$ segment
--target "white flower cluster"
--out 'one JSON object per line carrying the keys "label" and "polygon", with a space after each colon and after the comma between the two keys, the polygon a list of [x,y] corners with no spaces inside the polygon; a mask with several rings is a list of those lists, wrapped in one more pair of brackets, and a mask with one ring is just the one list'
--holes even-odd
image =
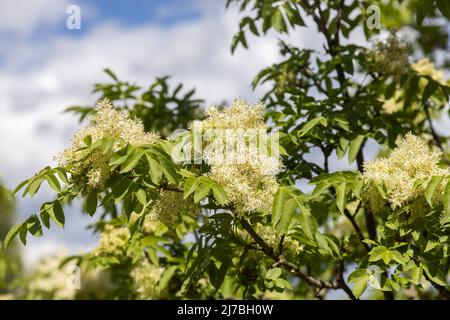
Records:
{"label": "white flower cluster", "polygon": [[450,173],[449,168],[442,168],[438,166],[442,153],[437,150],[430,150],[426,142],[422,139],[410,133],[399,141],[397,148],[387,158],[383,158],[370,162],[364,164],[364,170],[363,177],[368,188],[369,197],[374,211],[381,211],[385,203],[378,190],[385,188],[386,198],[392,209],[397,209],[419,198],[424,203],[425,190],[430,179],[434,176],[442,176],[441,186],[439,187],[441,192],[437,192],[438,198],[442,191]]}
{"label": "white flower cluster", "polygon": [[424,76],[429,76],[434,80],[440,84],[449,86],[450,84],[450,80],[445,80],[444,73],[444,72],[445,71],[436,69],[434,63],[432,62],[427,58],[422,58],[412,65],[412,69],[418,73]]}
{"label": "white flower cluster", "polygon": [[[276,248],[278,244],[277,234],[274,228],[270,226],[265,226],[258,222],[254,227],[257,233],[264,241],[267,244],[272,248]],[[283,254],[290,258],[295,259],[304,250],[304,246],[299,243],[298,241],[293,239],[289,237],[285,237],[283,244]]]}
{"label": "white flower cluster", "polygon": [[103,269],[95,269],[87,271],[80,269],[74,264],[69,263],[60,268],[61,263],[66,256],[62,253],[47,257],[39,261],[29,278],[26,295],[27,299],[59,299],[63,300],[93,298],[105,298],[117,288],[111,281],[110,273]]}
{"label": "white flower cluster", "polygon": [[136,293],[138,299],[143,300],[148,300],[159,299],[163,297],[163,292],[161,292],[156,288],[158,281],[161,277],[162,273],[165,272],[163,268],[156,266],[150,263],[146,260],[142,259],[138,265],[132,270],[131,275]]}
{"label": "white flower cluster", "polygon": [[223,109],[212,107],[207,110],[205,121],[194,121],[189,128],[195,132],[213,132],[216,136],[204,145],[204,158],[211,168],[209,176],[223,186],[231,202],[239,213],[256,211],[265,212],[271,210],[274,195],[278,188],[278,184],[275,175],[281,170],[282,166],[279,157],[279,152],[273,148],[267,148],[267,140],[262,139],[267,130],[264,120],[264,109],[261,104],[251,105],[242,100],[237,99],[230,107]]}
{"label": "white flower cluster", "polygon": [[403,41],[395,34],[391,33],[387,39],[383,41],[379,41],[375,44],[373,53],[374,57],[375,63],[378,69],[384,73],[391,75],[401,75],[407,72],[409,67],[408,55],[408,51],[407,44]]}
{"label": "white flower cluster", "polygon": [[[128,144],[135,146],[150,144],[154,144],[158,141],[159,137],[156,133],[151,133],[145,132],[143,123],[137,119],[129,119],[127,112],[115,109],[109,100],[103,99],[98,102],[96,106],[96,111],[90,120],[90,125],[77,132],[73,138],[72,147],[62,152],[57,158],[60,166],[72,165],[71,172],[81,179],[80,185],[86,184],[91,188],[101,188],[110,175],[109,162],[113,152],[117,151]],[[104,138],[111,138],[115,141],[112,150],[106,153],[99,151],[93,153],[86,159],[87,153],[85,139],[90,136],[92,143]]]}
{"label": "white flower cluster", "polygon": [[[199,206],[195,204],[191,198],[185,199],[183,197],[183,193],[175,191],[163,190],[159,192],[159,197],[151,208],[146,220],[148,222],[144,223],[144,228],[151,228],[150,221],[158,221],[164,223],[168,227],[175,225],[180,219],[181,215],[185,214],[193,216],[197,216],[200,211]],[[156,225],[153,227],[156,229]]]}
{"label": "white flower cluster", "polygon": [[101,255],[122,256],[124,253],[130,239],[131,235],[129,229],[125,227],[115,227],[110,224],[106,225],[101,234],[100,239],[99,246],[92,252],[96,255]]}

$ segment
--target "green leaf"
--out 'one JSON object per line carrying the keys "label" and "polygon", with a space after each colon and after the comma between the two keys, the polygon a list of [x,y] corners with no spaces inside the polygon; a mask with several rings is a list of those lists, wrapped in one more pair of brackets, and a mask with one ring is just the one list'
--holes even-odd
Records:
{"label": "green leaf", "polygon": [[[417,25],[421,26],[423,21],[427,14],[431,13],[434,7],[434,1],[430,0],[426,0],[422,1],[418,1],[417,4],[418,7],[416,11],[416,21]],[[443,0],[446,1],[448,0]]]}
{"label": "green leaf", "polygon": [[318,228],[317,222],[316,222],[315,218],[311,215],[310,210],[306,207],[300,204],[300,208],[299,223],[304,233],[311,239],[315,239],[315,235]]}
{"label": "green leaf", "polygon": [[450,181],[449,181],[446,186],[445,188],[443,200],[444,206],[444,211],[446,216],[450,216]]}
{"label": "green leaf", "polygon": [[173,265],[165,269],[158,282],[156,288],[157,291],[161,291],[165,289],[168,285],[173,276],[178,268],[178,266],[174,265]]}
{"label": "green leaf", "polygon": [[315,239],[319,248],[322,250],[318,251],[325,255],[331,254],[333,253],[330,248],[328,244],[328,242],[326,236],[322,234],[319,230],[317,230],[315,235]]}
{"label": "green leaf", "polygon": [[40,177],[33,179],[24,192],[24,196],[28,191],[28,194],[32,197],[36,194],[40,187],[44,179]]}
{"label": "green leaf", "polygon": [[144,206],[146,206],[148,202],[147,199],[147,194],[145,190],[143,189],[139,189],[136,193],[135,191],[135,195],[138,201]]}
{"label": "green leaf", "polygon": [[53,202],[53,215],[49,214],[52,218],[57,224],[59,226],[62,228],[64,228],[65,221],[65,217],[63,209],[60,201],[58,200],[57,200]]}
{"label": "green leaf", "polygon": [[122,164],[120,173],[125,173],[130,171],[134,169],[135,165],[136,166],[143,155],[145,150],[139,149],[132,151],[131,153],[127,158],[123,164]]}
{"label": "green leaf", "polygon": [[27,222],[26,220],[20,228],[19,237],[23,245],[26,245],[27,240],[26,239],[28,231]]}
{"label": "green leaf", "polygon": [[425,104],[429,97],[435,92],[438,87],[437,83],[433,80],[428,80],[428,83],[422,95],[422,103]]}
{"label": "green leaf", "polygon": [[431,264],[426,262],[422,262],[421,265],[423,268],[426,274],[431,281],[441,286],[445,286],[446,287],[447,285],[444,273],[437,267]]}
{"label": "green leaf", "polygon": [[54,191],[59,192],[61,191],[61,186],[58,180],[53,173],[49,172],[45,175],[47,179],[47,181],[49,185]]}
{"label": "green leaf", "polygon": [[184,199],[187,199],[196,189],[199,183],[197,183],[197,178],[195,177],[191,177],[187,179],[186,178],[184,185]]}
{"label": "green leaf", "polygon": [[4,241],[4,248],[6,249],[14,238],[15,238],[20,231],[24,223],[21,223],[16,225],[12,228],[10,230],[7,234]]}
{"label": "green leaf", "polygon": [[430,180],[426,188],[426,200],[430,207],[433,207],[432,201],[434,194],[442,179],[442,176],[433,176]]}
{"label": "green leaf", "polygon": [[211,184],[200,184],[198,188],[196,190],[194,196],[194,202],[197,203],[207,197],[211,190]]}
{"label": "green leaf", "polygon": [[383,246],[379,246],[372,248],[372,249],[369,253],[369,261],[374,262],[383,259],[384,256],[387,251],[387,248]]}
{"label": "green leaf", "polygon": [[95,191],[91,191],[88,195],[86,201],[86,212],[92,217],[95,213],[97,209],[97,194]]}
{"label": "green leaf", "polygon": [[440,244],[438,241],[434,241],[428,240],[426,246],[424,250],[424,254],[425,253],[432,250]]}
{"label": "green leaf", "polygon": [[172,162],[171,160],[161,153],[158,153],[157,157],[163,171],[169,183],[173,183],[173,184],[177,183],[178,179],[178,176],[177,171],[175,166]]}
{"label": "green leaf", "polygon": [[274,29],[281,33],[285,32],[287,29],[286,23],[285,22],[281,11],[277,9],[276,9],[271,18],[271,24]]}
{"label": "green leaf", "polygon": [[418,267],[415,267],[410,270],[411,276],[411,282],[415,285],[419,285],[421,281],[423,275],[423,271],[422,267],[416,266]]}
{"label": "green leaf", "polygon": [[62,212],[62,218],[61,215],[62,208],[61,207],[61,211],[57,211],[57,213],[55,213],[55,203],[58,202],[57,206],[62,207],[61,206],[58,200],[55,200],[57,201],[44,203],[41,207],[40,215],[42,220],[43,220],[44,225],[48,228],[50,227],[49,220],[50,217],[59,227],[63,228],[64,226],[64,215]]}
{"label": "green leaf", "polygon": [[287,201],[289,196],[288,194],[282,186],[281,188],[279,188],[275,194],[272,209],[272,224],[275,229],[278,224],[279,224],[282,218],[284,211],[285,204]]}
{"label": "green leaf", "polygon": [[108,68],[106,68],[102,70],[109,75],[113,80],[118,81],[118,79],[114,72]]}
{"label": "green leaf", "polygon": [[65,169],[60,167],[56,167],[58,168],[54,168],[53,171],[56,172],[56,173],[61,181],[64,183],[68,183],[68,180],[67,173]]}
{"label": "green leaf", "polygon": [[396,250],[390,250],[391,256],[392,254],[392,259],[398,263],[403,265],[404,263],[405,265],[406,261],[402,254],[398,251]]}
{"label": "green leaf", "polygon": [[162,175],[162,170],[161,166],[157,161],[150,157],[147,157],[147,158],[149,165],[149,171],[150,177],[152,181],[154,184],[159,185],[161,181]]}
{"label": "green leaf", "polygon": [[226,203],[227,203],[228,199],[227,193],[226,192],[222,186],[216,183],[215,182],[212,186],[212,189],[214,197],[216,200],[218,204],[222,205]]}
{"label": "green leaf", "polygon": [[286,234],[288,230],[297,207],[297,203],[296,199],[292,198],[285,203],[285,204],[283,208],[283,211],[279,220],[275,227],[276,230],[278,235],[282,235]]}
{"label": "green leaf", "polygon": [[341,213],[343,213],[346,205],[346,182],[344,182],[335,187],[336,193],[336,202],[337,206]]}
{"label": "green leaf", "polygon": [[367,287],[367,283],[370,275],[368,274],[366,269],[357,269],[349,276],[348,281],[348,282],[353,284],[352,288],[351,289],[353,293],[357,299],[362,295]]}
{"label": "green leaf", "polygon": [[316,126],[320,124],[321,125],[325,127],[327,127],[327,120],[325,117],[321,116],[319,116],[307,122],[303,125],[298,133],[298,137],[302,137],[308,133],[310,131]]}
{"label": "green leaf", "polygon": [[15,194],[20,190],[26,185],[27,185],[30,180],[31,179],[28,179],[23,181],[14,189],[13,194]]}
{"label": "green leaf", "polygon": [[92,143],[92,137],[91,135],[87,135],[84,139],[83,137],[83,141],[87,147],[90,147]]}
{"label": "green leaf", "polygon": [[267,271],[265,275],[265,278],[269,280],[274,280],[278,279],[281,275],[282,273],[282,269],[280,268],[272,268]]}
{"label": "green leaf", "polygon": [[50,214],[49,216],[48,210],[53,209],[51,208],[47,208],[52,206],[52,203],[48,203],[48,202],[42,205],[40,209],[40,216],[43,223],[46,228],[49,229],[50,227]]}
{"label": "green leaf", "polygon": [[357,137],[350,142],[348,154],[348,158],[349,164],[352,164],[355,160],[358,153],[365,138],[365,136],[363,135],[358,135]]}
{"label": "green leaf", "polygon": [[33,215],[27,219],[26,223],[26,227],[27,231],[31,233],[33,236],[38,237],[42,236],[42,229],[41,224],[37,216],[35,215]]}
{"label": "green leaf", "polygon": [[128,153],[124,155],[119,154],[115,153],[111,158],[109,165],[112,166],[117,166],[122,164],[126,161],[130,154]]}
{"label": "green leaf", "polygon": [[450,19],[450,1],[446,0],[436,0],[437,7],[438,7],[441,12],[445,17]]}

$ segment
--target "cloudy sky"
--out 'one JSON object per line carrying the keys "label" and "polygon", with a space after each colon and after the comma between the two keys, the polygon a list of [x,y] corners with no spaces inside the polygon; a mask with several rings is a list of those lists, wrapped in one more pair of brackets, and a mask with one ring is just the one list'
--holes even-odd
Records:
{"label": "cloudy sky", "polygon": [[[249,84],[258,70],[278,60],[277,35],[270,34],[265,39],[250,39],[251,51],[239,48],[234,55],[230,55],[230,43],[238,25],[238,14],[234,9],[225,11],[225,0],[137,0],[130,2],[115,0],[82,1],[78,0],[15,0],[0,2],[0,177],[11,188],[47,165],[53,165],[53,156],[70,144],[70,138],[79,127],[76,117],[61,112],[69,105],[93,104],[97,97],[91,93],[93,83],[108,80],[101,69],[110,68],[123,80],[133,81],[141,85],[149,84],[156,76],[171,75],[173,82],[182,82],[188,87],[196,87],[198,97],[205,99],[207,106],[240,97],[255,103],[260,96],[260,91],[252,91]],[[81,214],[79,206],[75,205],[68,212],[66,230],[61,230],[54,227],[42,238],[29,238],[29,243],[24,249],[26,262],[31,263],[41,256],[64,248],[72,253],[88,249],[95,244],[95,237],[85,228],[91,220]],[[44,188],[36,198],[19,200],[17,206],[18,219],[22,219],[38,211],[40,203],[51,199],[52,193]],[[315,29],[296,32],[290,41],[300,46],[322,50],[321,41]],[[71,30],[66,27],[67,9],[72,4],[78,5],[81,11],[81,30]],[[353,40],[362,41],[362,34],[355,34]]]}

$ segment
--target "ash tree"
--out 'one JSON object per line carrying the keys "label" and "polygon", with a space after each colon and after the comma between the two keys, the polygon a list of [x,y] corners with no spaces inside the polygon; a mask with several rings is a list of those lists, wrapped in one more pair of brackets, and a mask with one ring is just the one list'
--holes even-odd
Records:
{"label": "ash tree", "polygon": [[[82,201],[85,213],[92,216],[92,230],[100,234],[99,244],[92,252],[60,259],[59,268],[75,263],[82,269],[82,276],[96,269],[110,285],[88,294],[83,290],[65,294],[65,298],[168,299],[278,299],[323,299],[331,295],[351,299],[448,299],[450,208],[450,182],[448,139],[437,130],[436,123],[447,117],[450,84],[445,75],[447,66],[449,3],[445,0],[364,1],[356,0],[288,0],[275,2],[267,0],[229,0],[225,5],[241,11],[241,20],[236,23],[237,33],[231,41],[231,51],[251,49],[250,38],[276,34],[279,39],[280,62],[266,67],[256,75],[252,85],[267,88],[259,103],[251,103],[230,97],[229,106],[211,107],[201,112],[202,101],[180,84],[173,89],[166,77],[158,78],[147,89],[122,81],[109,69],[110,82],[94,85],[100,97],[95,106],[72,106],[66,110],[78,114],[86,126],[74,135],[72,146],[57,156],[58,166],[45,168],[16,188],[24,196],[34,196],[43,184],[48,184],[57,195],[42,205],[39,211],[11,229],[5,240],[6,246],[17,236],[25,244],[29,235],[40,236],[50,227],[65,227],[64,207],[74,201]],[[321,44],[319,51],[292,45],[301,29],[310,31]],[[381,150],[375,160],[367,158],[369,148]],[[347,169],[335,170],[338,159]],[[355,42],[356,35],[363,35],[364,41]],[[56,289],[51,297],[60,298]]]}

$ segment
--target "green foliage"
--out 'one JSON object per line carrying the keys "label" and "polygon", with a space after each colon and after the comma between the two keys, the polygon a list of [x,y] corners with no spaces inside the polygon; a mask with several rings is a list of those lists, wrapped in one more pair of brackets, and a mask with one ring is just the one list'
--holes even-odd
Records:
{"label": "green foliage", "polygon": [[[449,12],[446,1],[304,1],[228,0],[226,6],[237,5],[243,16],[231,44],[232,53],[240,45],[250,50],[247,39],[250,33],[260,38],[271,32],[282,34],[284,40],[280,42],[281,60],[257,73],[252,87],[265,86],[266,121],[271,131],[279,133],[284,167],[278,175],[279,186],[273,198],[261,200],[271,203],[271,212],[237,210],[229,186],[212,179],[212,165],[176,162],[171,156],[180,140],[165,138],[175,129],[188,127],[189,122],[198,118],[200,100],[193,99],[194,90],[181,95],[181,85],[170,91],[167,78],[157,78],[147,91],[139,94],[140,87],[120,80],[111,70],[105,70],[113,82],[95,85],[94,90],[143,122],[146,131],[159,132],[163,138],[152,144],[118,146],[121,138],[105,137],[95,140],[90,135],[84,138],[82,165],[101,155],[107,159],[102,169],[106,171],[104,185],[88,186],[85,175],[91,168],[76,171],[77,162],[56,168],[46,168],[19,185],[16,192],[23,189],[23,196],[34,196],[45,181],[57,195],[55,200],[44,203],[39,212],[12,228],[5,239],[5,246],[18,236],[25,245],[28,233],[39,237],[52,223],[64,228],[64,206],[78,198],[83,201],[85,212],[94,219],[93,230],[101,233],[100,245],[95,251],[73,259],[84,268],[108,268],[117,286],[111,296],[120,299],[152,298],[249,299],[274,297],[291,298],[325,297],[332,290],[337,290],[350,299],[357,299],[377,293],[387,298],[406,298],[412,291],[415,297],[449,298],[450,184],[448,174],[417,178],[413,175],[396,183],[409,185],[412,196],[399,207],[387,203],[388,192],[385,183],[374,186],[366,183],[363,173],[369,143],[376,143],[388,151],[395,148],[397,139],[409,132],[426,138],[429,145],[442,151],[440,167],[448,171],[447,137],[437,135],[433,122],[443,116],[449,105],[450,85],[427,59],[412,64],[413,57],[427,55],[432,59],[435,52],[446,47],[440,45],[434,46],[424,40],[436,26],[448,43],[448,32],[440,21],[448,22]],[[353,35],[361,26],[368,43],[380,32],[367,26],[369,4],[379,4],[382,14],[382,32],[410,28],[417,31],[418,43],[396,48],[408,48],[411,61],[403,60],[404,52],[391,53],[383,42],[378,49],[353,43]],[[325,50],[318,52],[289,44],[291,30],[305,27],[306,23],[320,34]],[[95,110],[90,107],[70,107],[83,119]],[[346,158],[346,170],[334,170],[334,161]],[[304,191],[304,181],[315,187],[311,192]],[[406,68],[389,68],[394,63]]]}
{"label": "green foliage", "polygon": [[[145,90],[136,84],[120,81],[116,75],[109,69],[104,69],[105,73],[112,79],[112,83],[95,83],[93,92],[100,94],[100,98],[107,98],[113,102],[116,106],[120,106],[129,112],[131,117],[136,117],[142,120],[146,131],[158,132],[163,136],[168,136],[176,129],[183,129],[191,121],[200,117],[201,113],[200,105],[204,102],[200,99],[194,98],[195,92],[195,88],[183,93],[183,84],[177,84],[174,89],[170,89],[169,77],[159,77]],[[76,106],[66,108],[66,112],[71,112],[79,115],[81,121],[94,112],[94,107]]]}

